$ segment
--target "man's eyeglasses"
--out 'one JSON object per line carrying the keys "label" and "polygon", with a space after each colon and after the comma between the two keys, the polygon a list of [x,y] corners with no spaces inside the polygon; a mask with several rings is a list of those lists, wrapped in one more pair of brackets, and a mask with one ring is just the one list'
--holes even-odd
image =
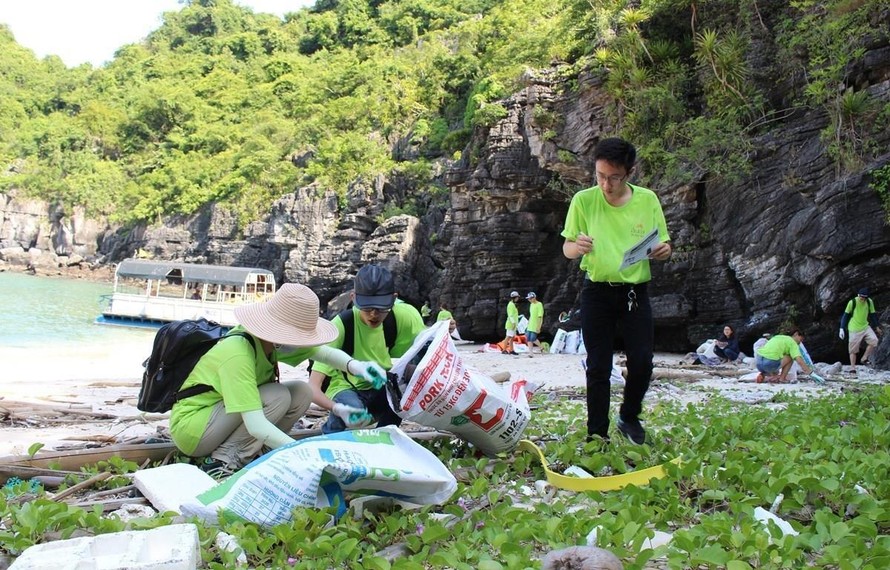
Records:
{"label": "man's eyeglasses", "polygon": [[375,314],[385,315],[391,312],[391,309],[369,308],[359,308],[360,311],[368,315]]}
{"label": "man's eyeglasses", "polygon": [[599,182],[608,181],[612,185],[616,185],[620,184],[627,179],[627,175],[620,176],[618,175],[606,176],[596,171],[596,177]]}

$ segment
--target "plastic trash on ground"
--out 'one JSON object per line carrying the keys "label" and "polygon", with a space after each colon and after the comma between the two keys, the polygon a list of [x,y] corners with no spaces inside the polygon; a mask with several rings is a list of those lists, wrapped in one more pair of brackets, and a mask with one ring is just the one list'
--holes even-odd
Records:
{"label": "plastic trash on ground", "polygon": [[182,514],[198,516],[214,524],[220,516],[225,520],[246,520],[267,527],[292,520],[292,510],[297,507],[326,507],[338,505],[338,516],[346,511],[344,492],[365,495],[381,495],[421,505],[439,504],[451,497],[457,486],[455,478],[437,457],[393,425],[378,429],[349,431],[304,439],[274,450],[257,459],[218,485],[182,505]]}
{"label": "plastic trash on ground", "polygon": [[[775,541],[780,540],[783,536],[788,535],[796,536],[800,533],[793,529],[790,523],[761,507],[756,507],[754,510],[754,518],[762,523],[766,528],[768,533],[770,534],[771,540]],[[773,535],[768,524],[770,521],[774,522],[779,528],[782,534],[778,536]]]}
{"label": "plastic trash on ground", "polygon": [[413,345],[390,371],[387,389],[389,403],[400,417],[425,426],[450,432],[472,444],[488,456],[513,449],[518,443],[530,419],[529,401],[534,385],[519,377],[502,386],[493,381],[489,376],[465,366],[448,333],[448,322],[442,321],[418,335]]}

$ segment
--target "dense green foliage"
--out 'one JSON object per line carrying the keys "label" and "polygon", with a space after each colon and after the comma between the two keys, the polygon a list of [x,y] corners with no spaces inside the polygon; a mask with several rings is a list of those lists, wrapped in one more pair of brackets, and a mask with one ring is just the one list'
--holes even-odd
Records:
{"label": "dense green foliage", "polygon": [[[453,157],[468,142],[471,129],[493,125],[506,111],[498,101],[518,89],[523,70],[559,62],[569,76],[586,69],[602,75],[615,104],[610,110],[619,130],[640,144],[643,157],[658,171],[677,178],[707,171],[719,176],[744,171],[751,138],[797,107],[824,107],[832,118],[825,137],[840,166],[848,167],[871,153],[868,133],[887,126],[890,114],[863,91],[844,86],[849,62],[862,53],[861,41],[888,0],[799,0],[775,7],[764,17],[756,0],[646,0],[638,3],[610,0],[323,0],[282,20],[233,5],[230,0],[190,0],[179,11],[165,14],[164,23],[142,43],[120,47],[113,61],[96,70],[87,65],[68,70],[56,56],[37,61],[0,25],[0,169],[0,190],[14,188],[67,205],[84,205],[90,213],[111,215],[120,221],[153,220],[168,213],[191,213],[212,200],[231,205],[246,222],[267,210],[270,200],[303,184],[343,194],[352,183],[383,173],[406,174],[418,194],[432,188],[430,160]],[[792,86],[779,100],[769,100],[774,78],[751,77],[750,59],[764,49],[775,51],[772,72]],[[394,147],[413,148],[411,164]]]}
{"label": "dense green foliage", "polygon": [[[656,404],[646,415],[651,445],[634,446],[616,437],[606,449],[585,441],[583,394],[558,400],[540,397],[525,435],[539,438],[553,470],[577,464],[599,477],[662,464],[675,457],[683,458],[681,466],[669,465],[667,478],[613,492],[560,492],[547,499],[531,490],[544,473],[531,454],[518,452],[498,459],[476,458],[466,445],[442,439],[425,444],[458,476],[458,490],[446,504],[410,511],[368,513],[357,519],[347,515],[330,525],[332,509],[296,509],[294,521],[266,530],[249,523],[228,523],[221,529],[237,537],[252,567],[308,569],[321,568],[365,568],[398,569],[450,568],[459,570],[540,568],[540,557],[550,550],[584,543],[595,527],[597,545],[615,552],[629,570],[649,567],[750,569],[755,568],[887,568],[890,558],[890,387],[871,385],[830,392],[810,401],[780,392],[767,405],[735,404],[714,396],[697,405]],[[100,533],[122,530],[124,523],[100,517],[99,509],[86,511],[37,496],[22,502],[20,494],[34,492],[25,482],[0,493],[0,549],[14,554],[59,532],[66,537],[78,527]],[[235,553],[220,551],[212,542],[219,528],[200,525],[204,558],[211,568],[234,568]],[[775,503],[777,515],[790,522],[799,535],[785,535],[773,524],[764,527],[752,517],[755,507],[767,509]],[[674,534],[670,544],[652,549],[644,545],[657,529]],[[149,520],[137,519],[131,527],[147,528],[170,523],[169,515]],[[381,555],[385,548],[401,544],[401,556],[391,564]],[[105,467],[121,473],[131,470],[120,461]]]}

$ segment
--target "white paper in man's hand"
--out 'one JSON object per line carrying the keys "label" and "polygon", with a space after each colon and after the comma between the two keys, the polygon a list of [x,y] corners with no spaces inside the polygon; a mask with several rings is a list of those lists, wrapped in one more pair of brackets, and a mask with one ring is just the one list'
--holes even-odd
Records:
{"label": "white paper in man's hand", "polygon": [[626,251],[621,265],[619,271],[623,270],[638,262],[648,258],[649,255],[659,242],[658,231],[658,227],[654,228],[636,244]]}

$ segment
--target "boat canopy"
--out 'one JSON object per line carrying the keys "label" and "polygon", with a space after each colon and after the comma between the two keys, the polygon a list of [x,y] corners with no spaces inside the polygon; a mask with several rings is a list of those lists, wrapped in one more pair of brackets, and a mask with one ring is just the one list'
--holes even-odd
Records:
{"label": "boat canopy", "polygon": [[125,260],[119,263],[116,271],[117,277],[123,277],[141,279],[174,279],[192,283],[206,283],[222,285],[240,286],[253,283],[275,283],[274,275],[271,271],[257,268],[235,267],[142,260]]}

